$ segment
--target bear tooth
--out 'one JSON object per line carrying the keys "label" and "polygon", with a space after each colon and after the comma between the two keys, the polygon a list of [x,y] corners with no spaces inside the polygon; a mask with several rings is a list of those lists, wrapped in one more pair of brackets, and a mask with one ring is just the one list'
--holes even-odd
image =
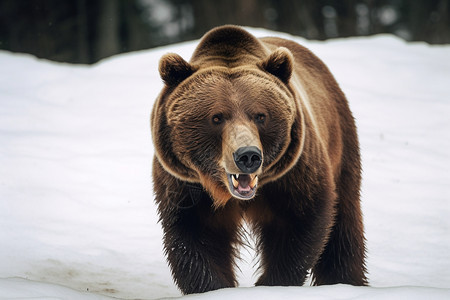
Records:
{"label": "bear tooth", "polygon": [[239,179],[239,174],[235,174],[236,179]]}
{"label": "bear tooth", "polygon": [[236,188],[239,186],[239,182],[236,180],[234,174],[232,177],[231,175],[232,181],[232,183],[235,189]]}
{"label": "bear tooth", "polygon": [[249,185],[251,189],[252,188],[253,189],[257,184],[258,182],[258,178],[256,174],[252,180]]}

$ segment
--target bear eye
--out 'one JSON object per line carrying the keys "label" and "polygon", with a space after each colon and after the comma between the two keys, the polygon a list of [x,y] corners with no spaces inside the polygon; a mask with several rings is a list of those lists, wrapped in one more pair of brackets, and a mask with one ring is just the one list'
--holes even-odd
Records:
{"label": "bear eye", "polygon": [[265,122],[266,118],[265,114],[259,113],[261,114],[257,114],[255,117],[255,121],[258,123],[263,124]]}
{"label": "bear eye", "polygon": [[213,124],[218,125],[222,123],[223,121],[223,115],[221,114],[215,114],[214,116],[213,114],[212,120]]}

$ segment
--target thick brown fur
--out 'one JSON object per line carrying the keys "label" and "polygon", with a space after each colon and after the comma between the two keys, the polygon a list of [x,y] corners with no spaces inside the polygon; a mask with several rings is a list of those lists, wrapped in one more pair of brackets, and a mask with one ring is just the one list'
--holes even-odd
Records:
{"label": "thick brown fur", "polygon": [[[242,222],[247,220],[257,238],[257,251],[261,259],[261,275],[255,285],[302,285],[311,269],[315,285],[342,283],[356,285],[366,285],[365,244],[359,196],[361,173],[359,146],[355,123],[344,94],[323,62],[308,50],[294,42],[278,38],[256,38],[238,26],[223,26],[212,30],[203,37],[189,62],[174,54],[166,54],[160,60],[160,73],[165,85],[154,106],[151,119],[152,133],[156,153],[153,165],[154,190],[164,233],[164,247],[175,282],[184,294],[203,292],[237,285],[234,269],[234,260],[238,253],[236,247],[241,241]],[[232,195],[226,176],[240,172],[233,159],[233,153],[237,148],[250,146],[262,149],[262,164],[253,175],[259,179],[254,199],[240,200]]]}

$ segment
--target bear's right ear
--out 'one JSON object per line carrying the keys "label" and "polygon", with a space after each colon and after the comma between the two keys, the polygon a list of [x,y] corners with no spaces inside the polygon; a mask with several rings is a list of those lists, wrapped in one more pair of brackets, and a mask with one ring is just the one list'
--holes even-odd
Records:
{"label": "bear's right ear", "polygon": [[162,79],[166,85],[170,86],[174,86],[178,84],[191,75],[198,69],[187,62],[180,56],[174,53],[169,53],[160,58],[159,65],[159,72]]}

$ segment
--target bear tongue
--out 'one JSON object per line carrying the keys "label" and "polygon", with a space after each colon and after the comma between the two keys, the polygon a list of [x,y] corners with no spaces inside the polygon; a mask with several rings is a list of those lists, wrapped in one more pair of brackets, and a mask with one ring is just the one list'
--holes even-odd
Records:
{"label": "bear tongue", "polygon": [[239,184],[238,189],[239,193],[240,191],[247,192],[251,190],[251,189],[249,185],[251,181],[251,177],[250,176],[245,174],[241,174],[238,179]]}

